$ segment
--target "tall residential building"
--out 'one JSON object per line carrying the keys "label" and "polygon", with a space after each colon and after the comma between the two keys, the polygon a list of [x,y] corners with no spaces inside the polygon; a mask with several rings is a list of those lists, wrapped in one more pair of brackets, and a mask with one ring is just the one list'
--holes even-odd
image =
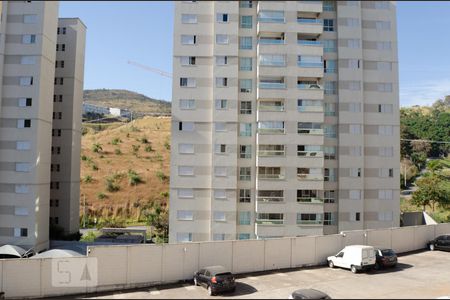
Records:
{"label": "tall residential building", "polygon": [[[60,38],[58,34],[58,1],[2,1],[0,8],[1,12],[0,31],[0,211],[0,245],[11,244],[40,251],[49,247],[49,228],[51,191],[57,184],[51,182],[55,176],[50,172],[57,170],[60,163],[60,181],[73,182],[72,187],[68,188],[60,184],[69,195],[64,195],[59,202],[61,211],[53,210],[51,215],[59,216],[61,224],[69,233],[77,229],[72,216],[78,212],[79,199],[75,198],[79,171],[76,161],[79,157],[78,133],[81,102],[79,95],[82,91],[82,54],[78,55],[70,51],[64,56],[56,52]],[[72,35],[76,41],[65,41],[66,44],[76,45],[78,51],[84,48],[84,30],[74,21],[64,19],[60,21],[71,33],[73,27],[80,30],[80,36]],[[52,155],[52,144],[59,145],[52,137],[59,129],[63,133],[68,132],[67,136],[60,134],[68,145],[61,146],[61,159]],[[67,58],[65,71],[57,69],[56,74],[68,82],[67,88],[55,87],[55,62]],[[62,103],[54,103],[54,91],[67,96]],[[72,150],[64,152],[66,146]],[[73,208],[74,213],[68,211]]]}
{"label": "tall residential building", "polygon": [[79,231],[80,167],[80,162],[82,122],[82,111],[84,72],[86,26],[77,18],[60,18],[58,23],[57,34],[56,54],[53,105],[52,154],[50,197],[50,223],[62,227],[66,234],[74,233]]}
{"label": "tall residential building", "polygon": [[174,31],[172,147],[170,207],[170,242],[263,238],[337,233],[341,231],[399,226],[399,117],[398,70],[395,1],[180,1],[175,4]]}

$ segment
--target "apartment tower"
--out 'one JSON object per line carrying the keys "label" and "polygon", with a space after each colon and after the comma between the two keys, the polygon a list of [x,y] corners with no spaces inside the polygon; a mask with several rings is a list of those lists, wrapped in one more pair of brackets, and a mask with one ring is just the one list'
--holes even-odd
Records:
{"label": "apartment tower", "polygon": [[399,227],[399,117],[398,74],[395,1],[180,1],[175,4],[174,27],[171,182],[170,199],[170,242],[266,238],[339,233],[344,230]]}
{"label": "apartment tower", "polygon": [[[50,215],[59,217],[61,224],[67,232],[77,231],[77,227],[73,220],[74,214],[78,213],[77,182],[79,178],[79,167],[76,163],[79,158],[79,117],[81,104],[82,82],[82,62],[83,54],[75,55],[72,48],[64,55],[56,52],[60,38],[58,34],[58,1],[1,1],[0,42],[0,229],[0,245],[11,244],[40,251],[48,248]],[[55,193],[49,189],[55,186],[52,181],[56,178],[64,182],[72,183],[71,187],[60,184],[66,194],[60,200],[61,211],[53,209],[50,213],[51,198]],[[75,41],[65,41],[66,44],[77,44],[77,49],[84,52],[84,30],[72,20],[63,19],[59,22],[68,28],[80,28],[80,37],[74,35]],[[66,59],[64,71],[58,68],[56,72],[57,76],[66,78],[67,86],[61,87],[55,85],[55,64],[57,60]],[[60,130],[65,144],[60,146],[61,157],[52,156],[52,147],[61,145],[56,139],[54,129]],[[55,92],[67,97],[60,103],[56,103]],[[53,173],[58,169],[57,164],[61,164],[59,177]]]}
{"label": "apartment tower", "polygon": [[59,18],[57,32],[57,36],[53,104],[53,116],[52,145],[51,152],[52,156],[50,192],[50,224],[62,227],[66,234],[74,233],[79,231],[80,218],[79,210],[80,200],[80,155],[81,149],[82,115],[85,49],[86,26],[77,18]]}

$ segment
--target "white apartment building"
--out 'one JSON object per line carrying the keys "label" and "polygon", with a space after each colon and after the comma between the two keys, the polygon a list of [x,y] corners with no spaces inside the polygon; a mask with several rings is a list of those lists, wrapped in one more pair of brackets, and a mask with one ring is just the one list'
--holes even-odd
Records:
{"label": "white apartment building", "polygon": [[[51,214],[60,216],[61,224],[68,233],[78,230],[78,224],[74,224],[74,214],[78,214],[79,192],[79,139],[76,134],[81,130],[77,118],[81,118],[82,76],[83,69],[80,65],[84,64],[84,39],[69,42],[75,44],[79,42],[77,50],[83,51],[82,57],[66,61],[65,71],[58,70],[55,78],[55,63],[58,68],[57,44],[60,40],[58,25],[58,9],[59,5],[57,1],[1,1],[0,6],[0,144],[0,245],[11,244],[40,251],[49,248],[49,223]],[[67,194],[61,202],[61,210],[50,213],[51,191],[56,185],[51,181],[58,177],[65,182],[71,182],[71,187],[63,192]],[[67,129],[70,133],[59,150],[64,154],[60,159],[52,155],[52,141],[58,147],[52,134],[62,132]],[[63,77],[70,85],[62,93],[54,84]],[[60,95],[68,92],[62,103],[55,103],[55,90]],[[53,110],[64,105],[64,110]],[[58,169],[65,173],[54,174]],[[79,80],[74,85],[73,78]],[[72,151],[64,152],[67,147]],[[73,65],[76,59],[78,67]],[[75,210],[69,213],[69,209]]]}
{"label": "white apartment building", "polygon": [[266,238],[338,233],[343,230],[350,230],[399,226],[399,116],[398,69],[395,1],[180,1],[175,3],[174,30],[171,179],[170,198],[170,242]]}

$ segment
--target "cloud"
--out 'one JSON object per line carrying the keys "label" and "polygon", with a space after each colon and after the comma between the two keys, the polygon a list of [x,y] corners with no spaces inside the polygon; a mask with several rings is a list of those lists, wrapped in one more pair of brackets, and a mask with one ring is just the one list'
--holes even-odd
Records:
{"label": "cloud", "polygon": [[430,105],[438,99],[443,99],[446,95],[450,95],[450,78],[446,78],[439,80],[428,80],[415,83],[411,83],[405,84],[400,83],[400,106],[426,105]]}

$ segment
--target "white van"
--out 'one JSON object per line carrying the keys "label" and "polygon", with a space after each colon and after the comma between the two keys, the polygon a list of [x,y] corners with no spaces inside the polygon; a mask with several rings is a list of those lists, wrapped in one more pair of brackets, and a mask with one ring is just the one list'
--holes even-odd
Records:
{"label": "white van", "polygon": [[334,256],[330,256],[327,258],[328,264],[330,268],[339,267],[349,269],[354,273],[360,270],[364,270],[374,268],[376,261],[375,250],[373,246],[355,245],[350,245],[352,246],[347,246],[337,254]]}

